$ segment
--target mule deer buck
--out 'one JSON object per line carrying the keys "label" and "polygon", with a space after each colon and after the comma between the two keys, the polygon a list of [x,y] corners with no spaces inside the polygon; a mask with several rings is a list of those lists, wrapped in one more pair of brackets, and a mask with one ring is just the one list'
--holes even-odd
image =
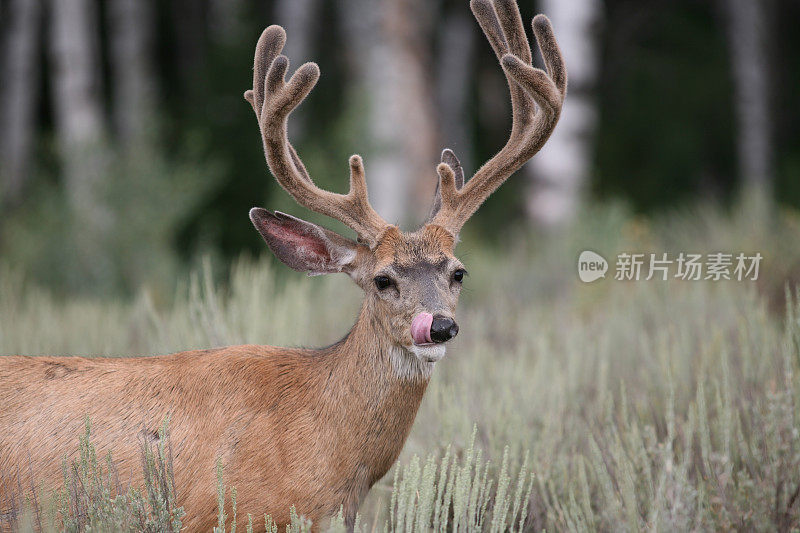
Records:
{"label": "mule deer buck", "polygon": [[[287,214],[255,208],[250,211],[251,220],[274,254],[289,267],[312,274],[345,272],[366,293],[357,321],[345,338],[330,347],[314,350],[248,345],[151,357],[112,359],[96,358],[0,357],[0,476],[21,480],[21,487],[31,487],[31,477],[51,488],[59,485],[62,458],[73,453],[86,415],[92,420],[95,444],[100,452],[111,451],[123,480],[141,481],[138,435],[158,439],[157,428],[168,414],[176,484],[189,531],[208,530],[215,524],[217,507],[215,466],[221,458],[227,484],[237,487],[239,516],[269,514],[279,523],[288,523],[290,506],[317,523],[342,509],[351,528],[361,500],[396,460],[409,432],[436,362],[445,356],[446,342],[458,334],[454,313],[466,270],[453,253],[461,227],[493,192],[543,146],[559,119],[567,81],[562,58],[547,17],[538,14],[531,24],[548,72],[533,67],[531,50],[514,0],[472,0],[471,8],[497,56],[509,84],[513,119],[510,136],[504,147],[465,183],[462,168],[452,151],[446,149],[437,168],[438,184],[430,219],[421,229],[409,234],[384,221],[369,204],[361,157],[350,157],[350,191],[343,195],[317,188],[287,137],[287,118],[313,88],[320,74],[316,63],[305,63],[286,81],[289,60],[280,54],[287,36],[280,26],[271,26],[262,33],[255,51],[253,88],[244,94],[256,115],[269,168],[283,188],[301,205],[342,222],[357,232],[357,242]],[[0,487],[0,501],[9,496],[10,487]]]}

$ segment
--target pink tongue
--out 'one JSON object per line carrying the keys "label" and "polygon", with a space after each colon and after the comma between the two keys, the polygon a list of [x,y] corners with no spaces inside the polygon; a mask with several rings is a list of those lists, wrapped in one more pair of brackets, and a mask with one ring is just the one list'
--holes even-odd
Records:
{"label": "pink tongue", "polygon": [[432,314],[424,312],[415,316],[412,321],[411,328],[411,333],[414,343],[418,345],[421,344],[431,343],[430,331],[433,319]]}

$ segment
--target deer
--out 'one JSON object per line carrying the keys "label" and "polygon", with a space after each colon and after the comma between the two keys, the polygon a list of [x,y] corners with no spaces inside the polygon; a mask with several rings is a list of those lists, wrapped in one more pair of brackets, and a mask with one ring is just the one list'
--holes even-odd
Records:
{"label": "deer", "polygon": [[[410,431],[436,363],[444,357],[449,342],[459,331],[454,314],[467,270],[454,254],[461,228],[486,199],[545,144],[559,120],[567,86],[566,68],[549,19],[537,14],[531,24],[546,70],[535,68],[521,15],[514,0],[471,0],[472,11],[496,55],[509,86],[512,121],[510,134],[504,147],[465,181],[463,168],[452,150],[444,149],[437,168],[437,186],[429,218],[418,230],[408,233],[385,221],[369,203],[363,161],[357,154],[349,158],[350,191],[343,195],[318,188],[288,138],[288,119],[317,83],[321,72],[315,62],[304,63],[287,79],[289,60],[281,53],[287,38],[284,29],[274,24],[262,32],[255,50],[253,88],[243,93],[256,115],[268,167],[283,189],[300,205],[343,223],[358,235],[355,240],[288,214],[253,207],[249,218],[276,257],[292,269],[313,275],[345,272],[364,292],[364,299],[352,330],[339,342],[319,350],[246,345],[144,357],[112,358],[0,356],[0,478],[20,479],[19,486],[60,486],[62,458],[74,455],[86,416],[91,420],[97,453],[111,452],[121,479],[142,482],[139,436],[158,441],[160,424],[168,416],[176,491],[186,513],[183,525],[190,531],[208,530],[217,522],[216,462],[223,464],[226,485],[237,487],[239,516],[271,516],[280,526],[289,522],[289,507],[317,524],[341,511],[348,527],[352,529],[359,506],[371,487],[386,474],[398,457]],[[0,486],[0,502],[7,500],[16,484]]]}

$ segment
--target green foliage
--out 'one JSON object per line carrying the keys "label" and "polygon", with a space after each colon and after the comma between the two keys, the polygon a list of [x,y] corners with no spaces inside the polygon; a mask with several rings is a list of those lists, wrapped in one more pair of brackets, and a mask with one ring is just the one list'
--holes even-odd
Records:
{"label": "green foliage", "polygon": [[168,421],[164,421],[159,431],[159,442],[155,447],[143,441],[141,449],[141,462],[145,486],[123,488],[110,453],[101,461],[91,440],[91,424],[87,417],[85,435],[79,436],[78,458],[69,462],[65,457],[62,465],[63,486],[47,500],[40,497],[35,488],[30,495],[25,495],[24,505],[12,510],[10,524],[14,531],[116,532],[177,533],[181,530],[184,511],[177,503],[172,465],[172,457],[168,442]]}
{"label": "green foliage", "polygon": [[[153,3],[148,27],[154,46],[148,59],[153,77],[141,81],[154,91],[155,119],[144,136],[149,149],[132,148],[133,161],[124,161],[115,152],[126,149],[114,132],[93,156],[108,161],[109,172],[99,179],[108,195],[99,195],[115,221],[103,237],[90,242],[93,254],[80,248],[81,219],[65,207],[69,195],[60,167],[58,128],[53,129],[55,63],[41,68],[41,85],[35,93],[34,158],[21,205],[7,207],[0,219],[0,255],[46,286],[101,294],[130,293],[145,281],[162,289],[196,253],[214,253],[229,259],[245,252],[255,253],[264,246],[245,219],[248,209],[258,204],[308,217],[269,175],[252,111],[241,92],[252,84],[252,52],[259,34],[267,24],[279,22],[278,2],[249,0],[234,3],[185,3],[167,0]],[[735,96],[726,11],[719,2],[603,1],[600,24],[591,26],[597,37],[597,83],[571,86],[572,94],[586,94],[596,106],[597,122],[591,149],[590,190],[599,198],[622,198],[640,212],[655,212],[704,195],[728,201],[737,190]],[[296,57],[291,45],[300,35],[290,36],[288,52],[293,65],[316,60],[324,73],[312,96],[293,114],[291,137],[317,184],[341,193],[347,185],[346,156],[358,152],[365,156],[369,176],[371,156],[381,149],[370,136],[368,103],[377,97],[357,87],[366,74],[346,25],[347,11],[341,2],[325,0],[304,23],[310,38],[304,57]],[[426,92],[447,94],[448,66],[440,64],[447,32],[434,31],[433,20],[453,23],[463,16],[472,32],[463,124],[447,124],[436,116],[437,150],[453,142],[452,130],[466,126],[466,139],[455,147],[472,172],[499,149],[507,138],[510,116],[507,92],[497,61],[463,2],[448,1],[425,5],[424,12],[408,20],[421,26],[417,52],[429,62],[431,87]],[[800,14],[797,1],[766,2],[769,14],[770,150],[774,159],[775,196],[781,203],[800,206],[800,106],[795,94],[800,82],[800,40],[791,24]],[[525,177],[520,172],[490,199],[468,229],[491,242],[508,222],[523,219]],[[100,16],[91,28],[111,87],[120,83],[113,60],[116,31]],[[104,119],[117,112],[116,90],[99,90]],[[519,2],[525,22],[542,7],[533,2]],[[430,161],[430,180],[435,178],[434,161]]]}
{"label": "green foliage", "polygon": [[682,201],[713,192],[718,197],[729,198],[736,189],[734,101],[725,29],[713,2],[675,3],[668,9],[649,9],[645,4],[633,15],[631,3],[611,0],[606,5],[607,24],[610,31],[602,40],[603,57],[597,93],[599,116],[595,145],[595,174],[592,186],[603,197],[625,197],[638,210],[645,211],[677,205]]}
{"label": "green foliage", "polygon": [[458,454],[452,454],[449,446],[442,459],[430,454],[421,470],[419,457],[414,456],[409,463],[396,469],[390,507],[389,531],[439,532],[454,531],[483,531],[496,532],[522,530],[526,523],[530,495],[533,485],[533,475],[526,470],[527,458],[519,470],[514,483],[508,473],[509,465],[508,447],[504,453],[497,479],[489,479],[491,461],[483,461],[483,452],[474,448],[475,430],[469,444],[459,460]]}
{"label": "green foliage", "polygon": [[[506,233],[506,242],[489,249],[466,239],[458,251],[470,271],[459,312],[460,333],[437,368],[396,469],[374,487],[359,511],[358,531],[641,530],[790,530],[800,525],[800,328],[800,297],[792,282],[800,272],[800,230],[796,213],[767,213],[743,208],[732,215],[709,207],[651,219],[637,218],[614,206],[590,210],[573,227],[553,236]],[[25,283],[22,276],[7,269],[0,274],[0,353],[110,354],[120,356],[243,342],[319,345],[334,341],[353,323],[360,294],[345,277],[311,278],[291,273],[279,278],[268,263],[242,261],[233,268],[226,284],[217,284],[207,268],[177,293],[173,306],[156,305],[146,293],[130,303],[104,303],[91,300],[59,301]],[[591,284],[580,283],[574,270],[577,255],[590,248],[611,259],[620,251],[663,252],[760,251],[764,256],[760,282],[614,281],[611,276]],[[220,472],[222,530],[261,528],[277,533],[277,527],[267,516],[235,517],[233,486],[225,488]],[[113,505],[86,504],[106,516],[116,516]],[[309,525],[295,513],[290,531],[305,531]],[[345,527],[341,514],[322,526],[338,531]],[[166,516],[148,503],[152,516]]]}
{"label": "green foliage", "polygon": [[[174,246],[180,231],[191,213],[197,208],[221,175],[219,165],[200,154],[204,146],[190,145],[180,151],[180,155],[168,156],[155,150],[142,148],[133,155],[109,153],[104,175],[98,179],[97,208],[103,213],[102,227],[88,228],[84,214],[77,212],[65,196],[62,186],[43,185],[30,193],[21,207],[4,216],[0,229],[0,248],[4,262],[24,266],[30,278],[69,294],[131,294],[147,284],[159,292],[171,289],[172,280],[184,268]],[[92,242],[86,242],[88,233]]]}

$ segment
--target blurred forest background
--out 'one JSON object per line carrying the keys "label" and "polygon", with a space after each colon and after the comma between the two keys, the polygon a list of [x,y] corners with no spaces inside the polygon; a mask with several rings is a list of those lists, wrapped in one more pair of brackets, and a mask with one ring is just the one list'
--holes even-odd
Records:
{"label": "blurred forest background", "polygon": [[[498,479],[495,489],[479,490],[492,512],[506,512],[500,479],[527,466],[532,471],[521,530],[797,531],[800,526],[800,140],[800,1],[791,0],[518,0],[527,23],[537,11],[549,15],[566,61],[570,83],[560,122],[546,146],[490,199],[466,226],[458,252],[470,269],[452,355],[439,363],[396,471],[374,487],[361,510],[365,525],[398,518],[393,530],[407,530],[404,520],[433,507],[432,473],[448,471],[453,518],[476,508],[474,483]],[[323,74],[317,88],[290,119],[290,136],[318,185],[339,192],[347,189],[349,155],[364,155],[373,206],[388,220],[412,229],[430,208],[441,149],[451,147],[470,174],[505,143],[512,119],[504,75],[464,0],[0,0],[0,354],[140,355],[245,343],[315,346],[334,342],[352,323],[362,294],[341,275],[310,279],[276,264],[246,216],[253,205],[285,211],[350,234],[343,226],[298,207],[269,174],[252,110],[241,95],[252,86],[253,52],[259,33],[271,23],[285,26],[292,68],[316,60]],[[720,280],[580,283],[574,268],[579,252],[589,248],[611,260],[621,252],[759,252],[764,258],[757,283]],[[139,507],[103,493],[92,504],[107,519],[141,519]],[[86,499],[74,489],[55,503],[82,511]],[[470,434],[479,450],[472,475]],[[424,517],[414,530],[431,531]]]}
{"label": "blurred forest background", "polygon": [[[512,117],[503,75],[465,0],[270,0],[0,0],[0,262],[63,294],[133,294],[143,285],[171,290],[176,276],[204,255],[224,262],[243,253],[260,254],[266,249],[246,218],[251,206],[279,209],[332,225],[295,205],[269,175],[252,111],[241,95],[251,86],[253,50],[260,32],[269,24],[282,24],[288,31],[287,54],[295,66],[316,60],[323,71],[319,85],[291,120],[291,137],[318,184],[338,192],[346,188],[348,155],[364,155],[373,204],[385,218],[411,228],[429,207],[436,178],[435,165],[442,147],[453,148],[470,174],[505,142]],[[800,4],[794,0],[734,0],[666,2],[657,0],[521,0],[520,7],[527,22],[538,11],[550,16],[567,63],[571,83],[560,125],[546,147],[484,206],[467,228],[467,238],[492,243],[510,225],[529,225],[539,231],[557,230],[593,203],[621,202],[634,212],[650,214],[700,205],[736,207],[741,196],[765,198],[791,208],[800,204],[800,35],[794,27],[800,16]]]}

